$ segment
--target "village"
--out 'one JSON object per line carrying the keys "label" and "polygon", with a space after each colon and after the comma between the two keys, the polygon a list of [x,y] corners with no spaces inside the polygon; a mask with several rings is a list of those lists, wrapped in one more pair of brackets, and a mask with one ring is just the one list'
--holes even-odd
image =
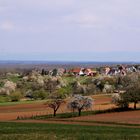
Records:
{"label": "village", "polygon": [[[137,76],[138,75],[139,75],[140,70],[140,66],[138,65],[117,65],[115,66],[107,66],[95,68],[81,68],[76,67],[67,69],[65,68],[56,68],[47,70],[46,68],[38,67],[36,68],[20,70],[16,71],[16,69],[11,72],[3,73],[1,71],[0,88],[0,96],[6,96],[10,97],[10,95],[14,92],[18,91],[18,96],[16,100],[19,100],[20,98],[24,98],[28,100],[28,98],[32,98],[36,99],[41,98],[46,98],[48,93],[52,93],[60,89],[67,90],[68,90],[69,94],[76,94],[81,93],[79,94],[87,95],[91,94],[92,95],[101,93],[103,94],[105,93],[124,92],[125,82],[128,78],[132,78]],[[6,99],[10,101],[11,99],[7,99],[7,97],[3,97],[3,99]],[[39,93],[42,92],[42,95]],[[38,97],[33,97],[36,96]]]}
{"label": "village", "polygon": [[[61,68],[50,70],[48,70],[42,69],[41,74],[44,75],[58,76],[62,76],[64,74],[70,74],[74,76],[92,76],[94,77],[98,75],[104,75],[111,76],[120,75],[124,76],[128,74],[127,73],[139,72],[140,70],[140,65],[119,65],[115,66],[108,66],[96,68],[82,68],[84,67],[80,68],[81,67],[68,69]],[[38,69],[37,71],[39,72]]]}

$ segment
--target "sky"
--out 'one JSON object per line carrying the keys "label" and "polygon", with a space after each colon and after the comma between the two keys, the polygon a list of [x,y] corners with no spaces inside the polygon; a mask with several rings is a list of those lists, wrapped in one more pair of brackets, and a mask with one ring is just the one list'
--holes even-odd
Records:
{"label": "sky", "polygon": [[0,60],[26,60],[69,61],[135,61],[140,62],[140,0],[0,0]]}

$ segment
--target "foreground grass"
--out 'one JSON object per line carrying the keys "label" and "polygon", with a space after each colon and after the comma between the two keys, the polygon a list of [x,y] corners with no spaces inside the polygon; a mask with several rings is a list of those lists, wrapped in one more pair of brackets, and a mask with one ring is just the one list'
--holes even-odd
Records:
{"label": "foreground grass", "polygon": [[85,140],[83,139],[90,140],[101,140],[99,139],[108,140],[112,140],[110,139],[117,140],[139,140],[140,138],[140,129],[136,128],[127,128],[119,127],[99,126],[90,126],[72,125],[52,124],[43,124],[23,123],[12,123],[8,122],[6,123],[2,122],[4,123],[0,123],[0,140],[26,140],[24,139],[31,140]]}
{"label": "foreground grass", "polygon": [[130,126],[135,127],[139,126],[140,128],[140,124],[136,124],[126,123],[112,122],[106,121],[90,121],[86,120],[88,121],[82,120],[84,121],[78,120],[70,120],[60,119],[62,120],[56,119],[52,119],[54,120],[48,120],[51,121],[56,121],[60,122],[58,121],[65,122],[74,122],[78,123],[76,122],[81,123],[94,124],[102,124],[103,126],[103,124],[107,125],[111,125],[118,126],[116,125],[123,126]]}

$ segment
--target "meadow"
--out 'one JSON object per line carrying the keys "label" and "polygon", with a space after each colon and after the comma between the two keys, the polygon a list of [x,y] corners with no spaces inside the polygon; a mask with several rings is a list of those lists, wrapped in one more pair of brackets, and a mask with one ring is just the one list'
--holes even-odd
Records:
{"label": "meadow", "polygon": [[133,129],[135,128],[120,127],[100,126],[89,126],[75,125],[59,124],[55,124],[27,123],[4,122],[3,122],[1,122],[0,125],[0,140],[26,140],[24,139],[33,140],[79,140],[100,140],[102,139],[107,140],[111,140],[113,137],[113,140],[139,140],[140,138],[140,129],[138,128]]}
{"label": "meadow", "polygon": [[[31,81],[37,73],[32,73],[32,79],[29,75],[29,80],[25,81],[17,77],[9,77],[8,81],[17,82],[17,88],[14,97],[16,98],[18,94],[24,93],[20,99],[16,100],[11,100],[13,96],[1,95],[0,98],[0,140],[57,140],[85,140],[83,139],[92,140],[130,140],[140,140],[140,107],[138,102],[137,106],[137,110],[133,110],[133,104],[134,103],[130,102],[128,110],[120,110],[116,105],[112,103],[112,92],[102,92],[94,93],[90,94],[92,90],[97,90],[99,87],[94,84],[93,81],[96,83],[101,82],[101,89],[105,82],[105,81],[112,86],[113,88],[114,86],[114,79],[106,78],[101,81],[100,82],[100,78],[96,80],[86,77],[68,77],[66,76],[59,79],[55,78],[50,82],[45,76],[43,77],[40,74],[39,77],[43,78],[44,85],[42,88],[44,88],[44,92],[38,87],[39,83]],[[74,94],[80,93],[89,96],[94,99],[94,103],[92,105],[89,109],[82,110],[81,116],[79,118],[77,111],[68,108],[67,105],[71,99],[71,95],[67,94],[64,104],[62,104],[58,110],[55,119],[53,116],[53,110],[46,105],[46,103],[50,97],[48,96],[48,92],[53,92],[57,91],[59,94],[63,94],[70,93],[71,88],[68,85],[65,89],[59,85],[64,84],[72,85]],[[31,94],[35,95],[31,99],[27,99],[25,93],[30,89],[32,89]],[[53,85],[52,89],[48,89],[48,87],[45,87],[51,83]],[[55,86],[58,85],[61,87],[59,91]],[[87,93],[84,93],[84,88],[87,88]],[[41,97],[45,95],[44,94],[45,93],[46,97],[42,99]],[[78,83],[73,81],[78,80]],[[3,81],[1,87],[3,86]],[[14,83],[9,84],[14,85]],[[44,93],[40,95],[39,93]],[[44,82],[47,80],[47,83]],[[113,87],[111,83],[113,83]]]}

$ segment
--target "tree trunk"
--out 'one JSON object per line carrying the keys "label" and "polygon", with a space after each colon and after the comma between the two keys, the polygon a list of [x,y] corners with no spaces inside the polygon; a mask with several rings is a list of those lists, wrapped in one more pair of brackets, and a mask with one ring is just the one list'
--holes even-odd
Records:
{"label": "tree trunk", "polygon": [[77,115],[81,116],[81,109],[77,110],[79,111],[79,114]]}
{"label": "tree trunk", "polygon": [[136,104],[138,103],[134,102],[134,108],[136,111]]}
{"label": "tree trunk", "polygon": [[56,114],[56,110],[54,110],[54,113],[53,115],[55,118]]}

